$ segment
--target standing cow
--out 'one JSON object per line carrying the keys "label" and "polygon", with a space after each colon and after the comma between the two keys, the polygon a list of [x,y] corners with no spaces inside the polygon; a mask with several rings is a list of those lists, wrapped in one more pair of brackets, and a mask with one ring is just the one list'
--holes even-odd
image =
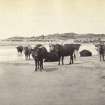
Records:
{"label": "standing cow", "polygon": [[[54,44],[56,45],[52,45],[52,48],[58,55],[59,60],[58,65],[60,65],[60,59],[62,62],[62,66],[64,63],[64,56],[70,56],[70,60],[69,64],[73,64],[74,62],[74,57],[75,53],[74,55],[75,50],[78,50],[80,46],[80,44],[66,44],[62,45],[58,44]],[[76,59],[76,56],[75,57]]]}
{"label": "standing cow", "polygon": [[41,72],[43,69],[43,61],[46,57],[48,53],[47,52],[46,48],[40,45],[38,45],[35,47],[34,48],[32,51],[32,56],[35,62],[35,71],[37,71],[37,69],[40,69]]}
{"label": "standing cow", "polygon": [[30,59],[31,51],[32,53],[32,48],[28,46],[27,46],[25,47],[24,48],[25,59],[27,60]]}
{"label": "standing cow", "polygon": [[19,53],[22,54],[23,50],[23,46],[17,46],[16,48],[18,53],[19,55]]}

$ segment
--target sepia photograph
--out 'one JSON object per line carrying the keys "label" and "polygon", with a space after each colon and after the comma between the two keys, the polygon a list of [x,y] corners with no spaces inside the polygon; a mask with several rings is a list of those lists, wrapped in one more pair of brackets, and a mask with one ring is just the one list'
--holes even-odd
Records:
{"label": "sepia photograph", "polygon": [[105,105],[105,0],[0,0],[0,105]]}

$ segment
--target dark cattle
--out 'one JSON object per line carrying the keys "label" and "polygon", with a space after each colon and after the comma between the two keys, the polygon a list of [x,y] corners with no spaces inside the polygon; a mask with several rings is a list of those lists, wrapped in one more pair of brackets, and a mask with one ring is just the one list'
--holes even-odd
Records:
{"label": "dark cattle", "polygon": [[26,60],[30,59],[30,54],[31,56],[32,49],[28,47],[24,47],[24,51],[25,57]]}
{"label": "dark cattle", "polygon": [[32,51],[32,56],[35,62],[35,71],[37,71],[37,69],[40,69],[41,72],[43,68],[43,61],[46,57],[48,53],[47,52],[46,48],[42,46],[38,45],[40,46],[36,45],[38,46],[34,47],[34,49]]}
{"label": "dark cattle", "polygon": [[60,60],[62,60],[62,66],[64,64],[63,59],[64,61],[64,56],[70,56],[70,60],[69,64],[73,64],[74,62],[73,57],[75,50],[78,50],[80,45],[81,44],[63,44],[65,45],[55,44],[57,45],[52,45],[53,48],[52,48],[58,55],[59,60],[57,61],[59,61],[58,65],[60,65]]}
{"label": "dark cattle", "polygon": [[101,45],[100,43],[99,48],[100,60],[100,61],[103,60],[104,61],[105,60],[104,57],[105,49],[105,45]]}
{"label": "dark cattle", "polygon": [[92,53],[91,52],[87,50],[84,50],[80,52],[80,55],[81,57],[92,56]]}
{"label": "dark cattle", "polygon": [[59,60],[58,54],[55,52],[51,51],[50,53],[49,51],[45,60],[45,62],[54,62]]}
{"label": "dark cattle", "polygon": [[21,54],[22,54],[23,48],[23,46],[17,46],[16,49],[17,47],[17,52]]}

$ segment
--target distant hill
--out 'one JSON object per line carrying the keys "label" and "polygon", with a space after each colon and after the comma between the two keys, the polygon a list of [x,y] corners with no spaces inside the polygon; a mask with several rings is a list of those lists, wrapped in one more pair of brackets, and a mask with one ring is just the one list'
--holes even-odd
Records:
{"label": "distant hill", "polygon": [[92,33],[84,34],[70,33],[64,33],[60,34],[56,33],[54,34],[50,34],[46,36],[42,36],[34,37],[35,36],[29,37],[23,37],[19,36],[18,38],[18,36],[12,37],[5,39],[5,41],[26,41],[24,40],[32,41],[45,40],[58,40],[56,39],[61,40],[73,39],[84,38],[105,38],[105,34],[94,34]]}

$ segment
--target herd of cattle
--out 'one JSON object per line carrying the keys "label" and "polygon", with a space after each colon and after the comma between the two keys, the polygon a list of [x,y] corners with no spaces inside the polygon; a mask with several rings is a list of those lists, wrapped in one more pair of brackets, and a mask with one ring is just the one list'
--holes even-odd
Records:
{"label": "herd of cattle", "polygon": [[[46,48],[41,44],[37,44],[34,48],[32,48],[29,46],[25,47],[21,46],[16,47],[18,52],[18,53],[22,54],[23,50],[24,52],[25,58],[26,60],[30,59],[31,54],[33,59],[34,59],[35,63],[35,71],[37,71],[37,69],[40,69],[41,72],[43,69],[43,61],[51,62],[52,61],[58,61],[58,64],[59,66],[61,61],[63,66],[64,62],[64,57],[66,56],[70,56],[70,59],[69,64],[73,64],[74,62],[75,57],[76,59],[75,51],[78,51],[80,46],[80,44],[63,44],[65,45],[57,44],[53,44],[49,46],[50,48],[50,52],[48,52]],[[104,45],[100,45],[99,47],[100,61],[102,57],[103,61],[104,59],[104,54],[105,50],[104,49]]]}

